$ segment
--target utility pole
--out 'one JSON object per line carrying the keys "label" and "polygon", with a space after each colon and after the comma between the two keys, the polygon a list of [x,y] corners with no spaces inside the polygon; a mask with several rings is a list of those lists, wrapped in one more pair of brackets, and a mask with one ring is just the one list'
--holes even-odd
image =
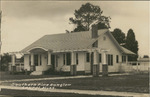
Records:
{"label": "utility pole", "polygon": [[2,11],[0,9],[0,62],[1,60],[1,48],[2,44],[1,37],[1,25],[2,15]]}

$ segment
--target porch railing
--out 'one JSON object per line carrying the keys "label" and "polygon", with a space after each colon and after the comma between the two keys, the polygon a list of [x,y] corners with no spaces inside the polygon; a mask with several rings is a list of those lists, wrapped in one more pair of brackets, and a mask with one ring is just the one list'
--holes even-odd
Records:
{"label": "porch railing", "polygon": [[15,71],[20,72],[24,70],[24,63],[22,62],[16,62],[14,67],[13,65],[12,67],[12,63],[10,61],[9,66],[9,71]]}

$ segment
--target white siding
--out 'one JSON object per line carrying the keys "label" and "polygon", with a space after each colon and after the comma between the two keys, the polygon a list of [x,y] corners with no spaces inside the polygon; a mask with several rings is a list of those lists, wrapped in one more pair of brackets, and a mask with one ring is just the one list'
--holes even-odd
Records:
{"label": "white siding", "polygon": [[78,57],[79,63],[78,61],[79,64],[77,66],[77,71],[85,71],[85,53],[83,52],[78,52]]}
{"label": "white siding", "polygon": [[[59,57],[58,60],[58,67],[55,68],[57,69],[55,70],[60,71],[61,68],[64,68],[61,70],[68,72],[70,71],[70,65],[64,65],[63,62],[63,53],[59,53],[58,56]],[[84,60],[85,55],[84,54],[86,53],[82,52],[78,52],[78,60],[77,71],[84,71],[85,69],[84,70],[85,66],[85,61],[84,63],[85,58]]]}
{"label": "white siding", "polygon": [[[85,66],[85,73],[91,73],[91,65],[90,61],[88,63],[86,60],[86,55],[87,51],[84,55],[85,59],[84,58]],[[90,55],[90,59],[91,61],[91,53],[89,53]]]}
{"label": "white siding", "polygon": [[47,65],[47,54],[41,54],[42,65]]}
{"label": "white siding", "polygon": [[26,70],[30,71],[29,59],[29,55],[25,54],[24,57],[24,69],[28,69]]}
{"label": "white siding", "polygon": [[[112,54],[113,56],[113,66],[108,66],[108,72],[118,72],[120,63],[122,60],[122,55],[119,51],[118,49],[113,42],[107,35],[106,33],[103,35],[102,35],[98,42],[98,47],[104,49],[110,49],[110,51],[106,53],[108,54]],[[103,52],[99,51],[101,52],[98,52],[102,54],[102,63],[100,63],[100,72],[102,72],[102,68],[103,58],[104,54],[103,56]],[[120,56],[119,57],[119,63],[116,63],[116,55]],[[104,41],[103,37],[107,37],[106,38]]]}
{"label": "white siding", "polygon": [[[58,57],[57,61],[58,59],[58,64],[56,68],[57,71],[61,71],[60,70],[63,66],[63,53],[59,53],[61,54],[57,54],[57,59]],[[55,65],[56,67],[56,64]]]}

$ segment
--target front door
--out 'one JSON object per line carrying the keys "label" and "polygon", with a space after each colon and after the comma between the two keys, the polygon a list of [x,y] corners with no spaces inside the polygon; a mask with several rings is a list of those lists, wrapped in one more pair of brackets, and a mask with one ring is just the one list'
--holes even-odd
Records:
{"label": "front door", "polygon": [[53,70],[55,70],[55,62],[56,64],[55,59],[55,55],[51,55],[51,62]]}
{"label": "front door", "polygon": [[38,54],[35,54],[34,57],[34,65],[37,66],[38,66]]}

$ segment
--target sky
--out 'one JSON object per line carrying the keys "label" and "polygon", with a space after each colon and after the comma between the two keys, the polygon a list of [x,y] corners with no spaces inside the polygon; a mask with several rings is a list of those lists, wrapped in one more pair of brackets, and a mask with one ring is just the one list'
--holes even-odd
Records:
{"label": "sky", "polygon": [[69,24],[69,18],[74,16],[74,11],[80,8],[82,4],[84,4],[88,2],[94,5],[96,5],[100,7],[103,11],[103,15],[112,17],[111,18],[111,20],[110,24],[111,28],[110,31],[112,31],[116,28],[122,29],[121,30],[126,34],[129,29],[132,28],[135,34],[137,40],[139,44],[139,55],[141,56],[150,54],[150,42],[149,38],[150,34],[149,35],[150,27],[149,29],[150,23],[149,25],[150,20],[149,19],[150,15],[149,12],[150,10],[149,5],[149,1],[46,1],[48,0],[42,1],[24,1],[26,0],[20,1],[6,1],[2,0],[1,3],[0,7],[2,11],[2,21],[1,25],[2,29],[1,28],[2,38],[2,48],[1,53],[20,51],[21,50],[35,41],[41,37],[47,34],[51,34],[66,33],[66,30],[72,31],[75,27],[75,25],[71,24]]}

